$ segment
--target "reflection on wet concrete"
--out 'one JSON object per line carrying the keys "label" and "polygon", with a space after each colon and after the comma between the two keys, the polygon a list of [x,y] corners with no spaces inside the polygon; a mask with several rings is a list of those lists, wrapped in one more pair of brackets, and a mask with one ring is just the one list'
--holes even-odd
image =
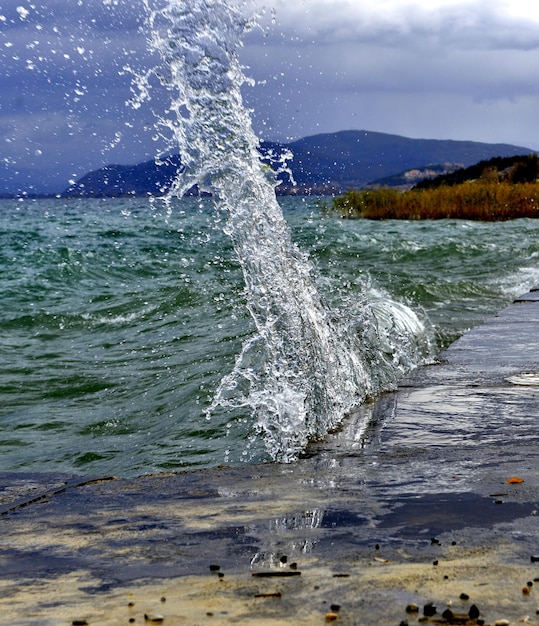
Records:
{"label": "reflection on wet concrete", "polygon": [[474,493],[446,493],[446,494],[412,497],[400,501],[395,508],[379,520],[377,526],[382,529],[387,528],[392,529],[395,535],[403,537],[418,537],[422,533],[427,536],[435,536],[453,530],[458,530],[470,527],[492,527],[498,524],[511,522],[517,518],[531,516],[536,510],[534,503],[509,502],[505,504],[496,497],[481,496]]}

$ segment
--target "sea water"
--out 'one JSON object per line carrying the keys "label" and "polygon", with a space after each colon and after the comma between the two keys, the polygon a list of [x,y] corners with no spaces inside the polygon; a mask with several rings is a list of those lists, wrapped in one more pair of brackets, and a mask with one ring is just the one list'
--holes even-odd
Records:
{"label": "sea water", "polygon": [[[229,236],[223,230],[224,216],[215,210],[213,199],[173,199],[170,208],[135,199],[0,201],[0,394],[0,470],[131,475],[151,472],[271,459],[249,406],[206,416],[223,378],[232,372],[243,347],[258,331],[248,310],[243,271]],[[318,198],[279,198],[294,244],[307,254],[314,269],[313,282],[321,299],[344,316],[355,301],[383,311],[385,302],[401,303],[414,311],[435,334],[435,353],[538,282],[539,223],[533,220],[490,223],[439,220],[426,222],[345,220],[324,215]]]}

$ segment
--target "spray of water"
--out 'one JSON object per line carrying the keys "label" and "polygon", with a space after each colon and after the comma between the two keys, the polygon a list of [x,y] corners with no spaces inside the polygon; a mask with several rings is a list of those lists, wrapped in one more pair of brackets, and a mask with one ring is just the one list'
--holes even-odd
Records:
{"label": "spray of water", "polygon": [[342,323],[342,312],[331,312],[321,301],[315,285],[313,268],[306,255],[295,246],[275,194],[275,174],[260,162],[257,137],[252,129],[250,117],[242,101],[241,89],[246,80],[237,56],[243,34],[252,25],[230,0],[168,0],[161,8],[149,10],[150,44],[161,60],[157,67],[138,79],[139,99],[150,97],[149,85],[156,76],[171,96],[168,110],[159,123],[181,154],[183,167],[169,193],[180,197],[194,185],[212,193],[221,210],[226,213],[226,232],[230,236],[244,273],[246,303],[256,325],[256,335],[245,343],[232,372],[222,379],[209,412],[219,407],[247,407],[272,459],[282,461],[294,460],[309,441],[334,429],[351,409],[388,384],[418,359],[425,334],[422,324],[410,310],[390,303],[379,310],[358,304],[353,323]]}

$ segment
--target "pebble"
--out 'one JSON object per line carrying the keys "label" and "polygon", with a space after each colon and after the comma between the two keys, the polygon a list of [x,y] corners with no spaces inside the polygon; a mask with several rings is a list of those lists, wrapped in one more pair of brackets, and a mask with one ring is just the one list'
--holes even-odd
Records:
{"label": "pebble", "polygon": [[469,610],[468,615],[471,619],[476,619],[479,617],[480,613],[479,608],[474,604],[473,603]]}
{"label": "pebble", "polygon": [[162,615],[156,614],[145,614],[144,617],[146,621],[156,623],[160,623],[164,621],[164,617]]}
{"label": "pebble", "polygon": [[336,621],[338,618],[338,614],[336,613],[326,613],[325,620],[328,622]]}
{"label": "pebble", "polygon": [[530,559],[532,563],[537,562],[539,562],[539,555],[532,555],[530,558]]}
{"label": "pebble", "polygon": [[506,619],[501,619],[494,622],[494,626],[510,626],[510,622]]}
{"label": "pebble", "polygon": [[435,615],[437,611],[436,607],[432,603],[428,603],[424,606],[423,610],[423,614],[428,617]]}
{"label": "pebble", "polygon": [[220,570],[220,566],[216,564],[211,564],[209,567],[210,571],[215,572]]}
{"label": "pebble", "polygon": [[87,626],[88,624],[87,620],[83,619],[76,619],[72,621],[72,626]]}
{"label": "pebble", "polygon": [[411,603],[407,605],[405,610],[406,610],[407,613],[415,613],[419,611],[419,607],[418,605],[414,603]]}
{"label": "pebble", "polygon": [[460,594],[459,598],[462,600],[469,600],[469,595],[463,592],[463,593]]}

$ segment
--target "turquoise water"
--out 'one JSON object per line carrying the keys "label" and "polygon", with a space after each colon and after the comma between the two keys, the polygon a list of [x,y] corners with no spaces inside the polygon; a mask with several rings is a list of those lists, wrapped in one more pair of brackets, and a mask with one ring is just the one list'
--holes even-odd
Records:
{"label": "turquoise water", "polygon": [[[253,445],[253,420],[248,413],[205,415],[222,377],[231,371],[244,342],[255,330],[245,306],[243,277],[228,237],[222,233],[223,217],[213,209],[211,200],[186,199],[172,203],[172,211],[143,199],[0,201],[0,396],[0,471],[54,471],[80,473],[113,473],[120,476],[263,459],[261,448]],[[296,242],[310,257],[317,270],[316,284],[323,298],[343,314],[357,302],[381,303],[388,298],[407,304],[433,329],[439,351],[467,330],[504,306],[539,281],[539,222],[526,220],[491,224],[457,221],[397,222],[346,221],[325,217],[316,199],[287,198],[280,201]]]}

